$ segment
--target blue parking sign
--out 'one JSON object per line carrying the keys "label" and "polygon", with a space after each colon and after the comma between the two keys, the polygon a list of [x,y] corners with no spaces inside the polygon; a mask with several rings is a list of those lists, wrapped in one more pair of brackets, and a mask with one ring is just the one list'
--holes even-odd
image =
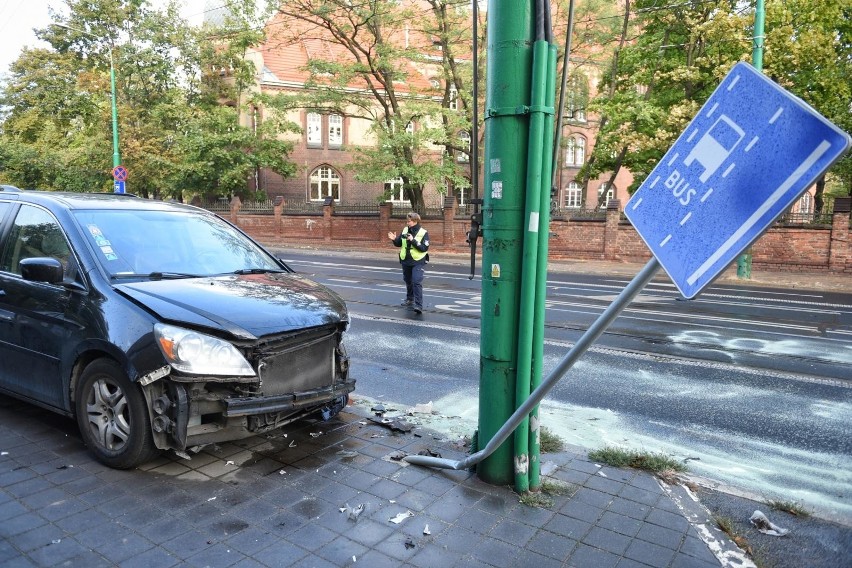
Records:
{"label": "blue parking sign", "polygon": [[808,105],[767,78],[747,63],[737,63],[627,203],[624,213],[685,298],[692,298],[721,273],[811,186],[850,147],[851,138]]}
{"label": "blue parking sign", "polygon": [[117,194],[124,194],[126,191],[125,185],[126,181],[115,180],[114,183],[114,193]]}

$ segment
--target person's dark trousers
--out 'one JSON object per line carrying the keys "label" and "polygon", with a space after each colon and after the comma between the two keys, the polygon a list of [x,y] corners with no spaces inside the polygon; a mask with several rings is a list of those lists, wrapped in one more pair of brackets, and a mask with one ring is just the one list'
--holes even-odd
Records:
{"label": "person's dark trousers", "polygon": [[402,264],[403,276],[406,286],[406,300],[413,300],[413,307],[417,309],[422,309],[423,301],[422,284],[425,272],[423,263],[412,265]]}

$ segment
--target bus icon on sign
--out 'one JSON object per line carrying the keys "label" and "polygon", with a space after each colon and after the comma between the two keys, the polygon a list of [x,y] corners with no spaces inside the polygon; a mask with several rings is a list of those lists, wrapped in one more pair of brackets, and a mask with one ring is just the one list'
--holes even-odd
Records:
{"label": "bus icon on sign", "polygon": [[726,116],[722,114],[692,149],[684,160],[685,165],[690,166],[695,159],[706,169],[699,177],[699,180],[703,183],[707,181],[739,144],[745,135],[744,130]]}

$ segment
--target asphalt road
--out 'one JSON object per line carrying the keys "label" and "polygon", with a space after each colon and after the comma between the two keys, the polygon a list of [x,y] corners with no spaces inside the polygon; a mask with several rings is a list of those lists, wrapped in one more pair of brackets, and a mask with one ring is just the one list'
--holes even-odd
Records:
{"label": "asphalt road", "polygon": [[[542,405],[543,424],[569,443],[587,448],[615,445],[665,452],[687,462],[691,471],[759,497],[797,501],[824,517],[852,525],[852,376],[852,298],[849,294],[806,292],[714,285],[694,301],[680,301],[674,287],[661,276],[654,281],[554,388]],[[427,271],[424,316],[414,317],[397,305],[404,295],[399,266],[390,258],[322,255],[289,249],[280,253],[292,266],[337,290],[347,300],[353,321],[347,342],[358,383],[356,394],[402,409],[432,401],[436,415],[414,417],[451,436],[470,434],[476,427],[478,411],[479,355],[479,280],[468,281],[465,266],[434,264]],[[627,279],[565,273],[549,274],[545,373],[554,367],[578,337],[626,284]]]}

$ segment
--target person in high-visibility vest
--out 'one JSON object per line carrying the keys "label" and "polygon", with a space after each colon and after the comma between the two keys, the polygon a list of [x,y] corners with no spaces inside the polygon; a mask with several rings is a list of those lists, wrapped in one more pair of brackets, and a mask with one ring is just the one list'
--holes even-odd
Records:
{"label": "person in high-visibility vest", "polygon": [[423,300],[422,285],[425,269],[425,265],[429,259],[428,251],[429,247],[429,240],[428,233],[420,224],[421,219],[419,214],[411,211],[407,216],[406,227],[402,229],[401,233],[397,236],[395,232],[388,232],[388,237],[396,247],[400,248],[399,257],[403,272],[403,276],[406,286],[406,297],[402,304],[418,314],[422,313]]}

